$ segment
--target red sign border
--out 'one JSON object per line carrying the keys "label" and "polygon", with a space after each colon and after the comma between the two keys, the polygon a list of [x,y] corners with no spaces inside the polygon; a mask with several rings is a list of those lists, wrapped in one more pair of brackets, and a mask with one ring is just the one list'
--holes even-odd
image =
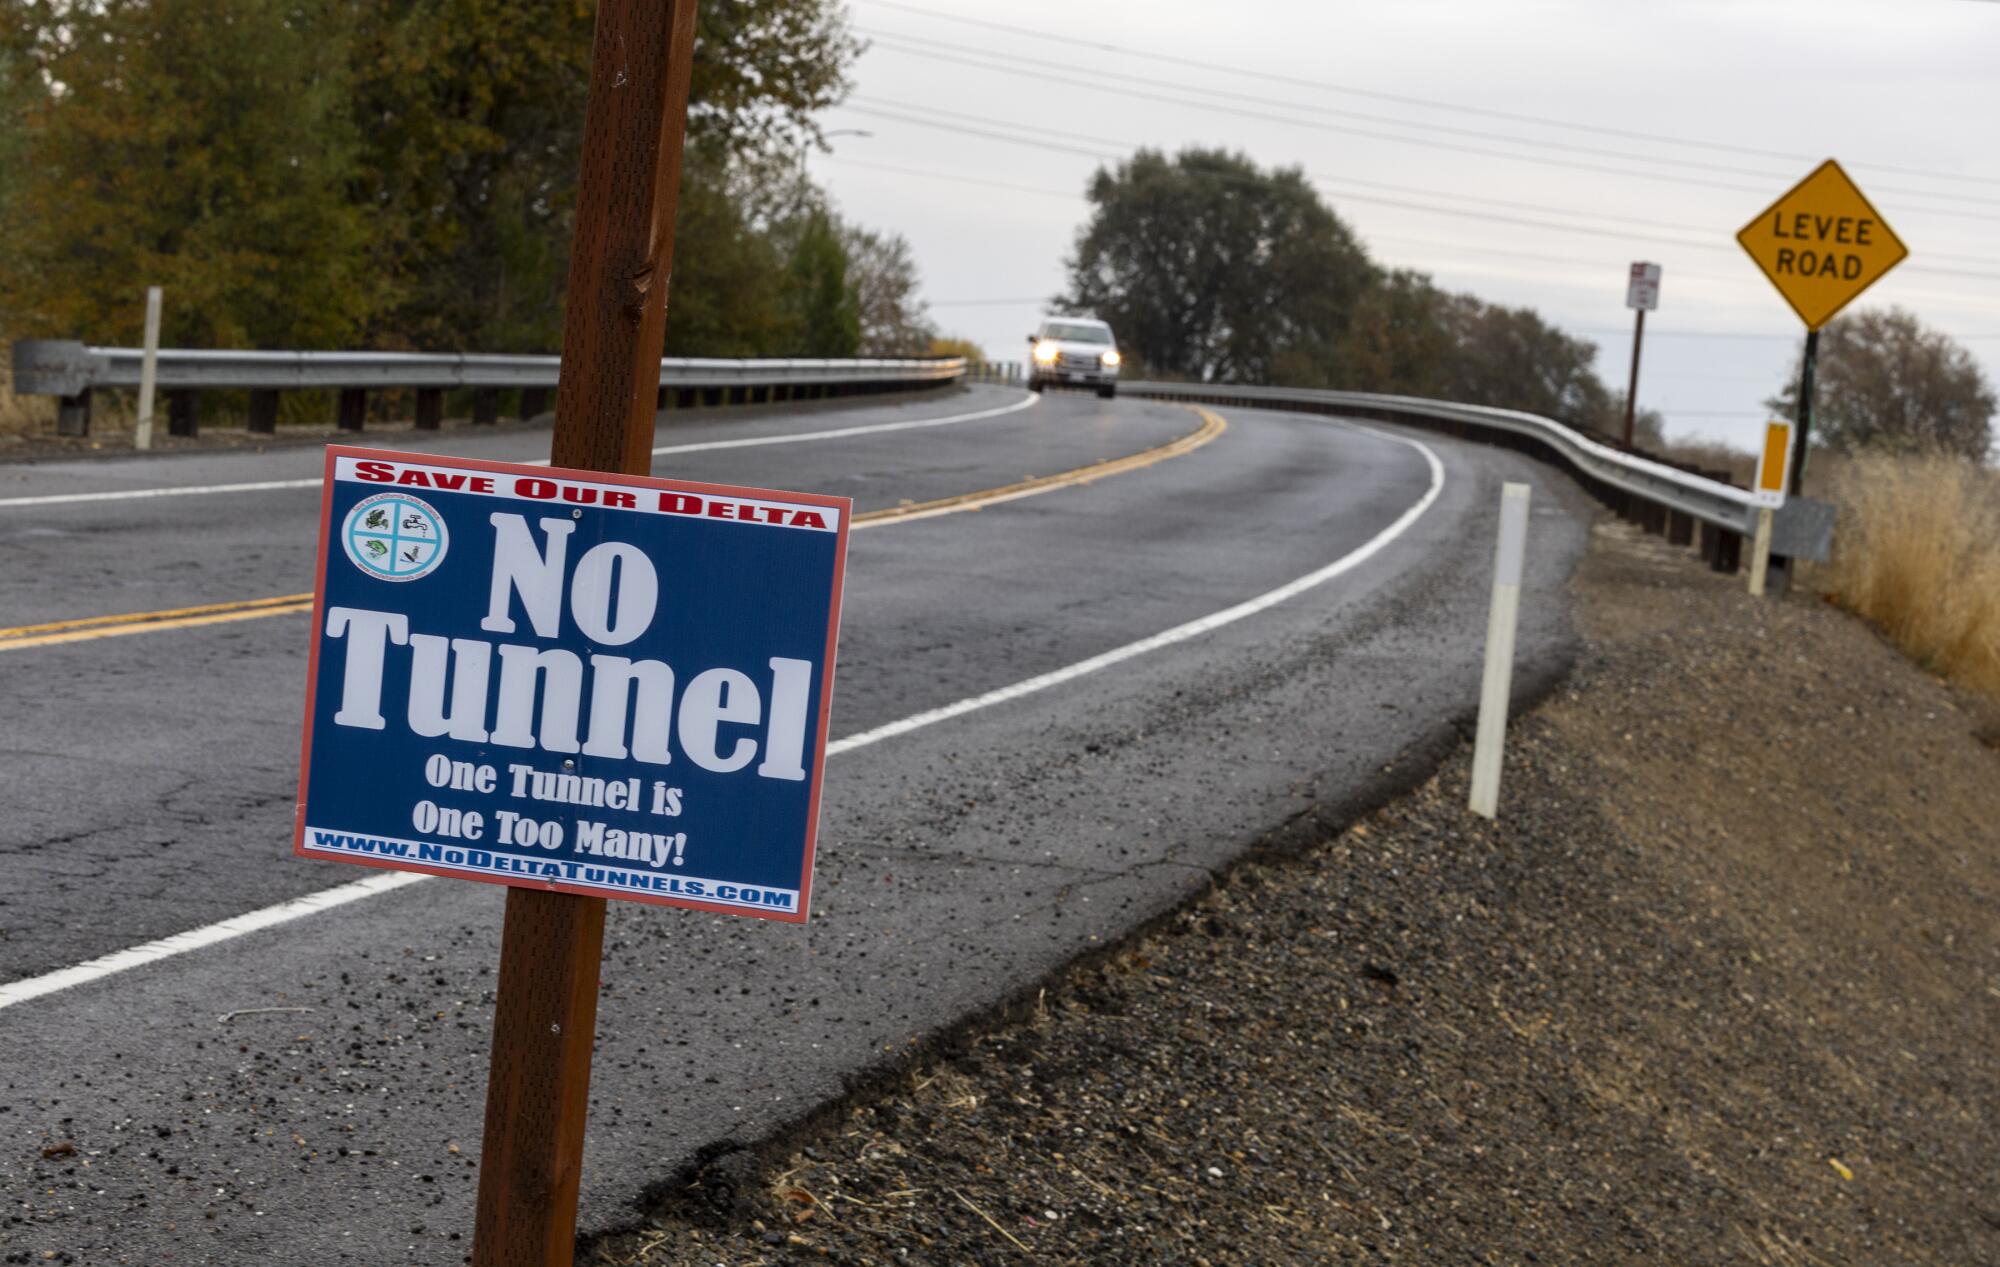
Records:
{"label": "red sign border", "polygon": [[[386,870],[423,873],[453,879],[673,907],[799,924],[809,921],[839,630],[842,616],[848,535],[853,510],[850,498],[461,457],[328,444],[325,453],[298,788],[292,853],[296,857]],[[304,848],[305,819],[330,542],[333,486],[338,463],[343,457],[602,484],[615,484],[661,491],[769,500],[833,508],[840,511],[819,714],[798,907],[793,913],[667,895],[603,889],[564,882],[524,880],[370,857],[334,857]]]}

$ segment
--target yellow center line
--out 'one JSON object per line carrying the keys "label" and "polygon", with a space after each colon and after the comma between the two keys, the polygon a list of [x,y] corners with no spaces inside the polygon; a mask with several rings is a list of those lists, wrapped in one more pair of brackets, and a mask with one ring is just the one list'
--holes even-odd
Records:
{"label": "yellow center line", "polygon": [[[853,530],[970,511],[1145,468],[1203,447],[1227,430],[1227,422],[1212,410],[1193,408],[1202,420],[1198,429],[1165,444],[1127,456],[1105,460],[1047,476],[1033,477],[995,488],[858,513],[850,520]],[[0,651],[19,649],[163,630],[186,628],[311,611],[314,595],[306,593],[221,602],[163,610],[70,619],[0,629]]]}
{"label": "yellow center line", "polygon": [[314,595],[307,593],[246,600],[236,600],[165,610],[71,619],[0,629],[0,641],[17,638],[111,625],[153,623],[225,612],[237,612],[260,607],[297,604],[302,601],[309,604]]}

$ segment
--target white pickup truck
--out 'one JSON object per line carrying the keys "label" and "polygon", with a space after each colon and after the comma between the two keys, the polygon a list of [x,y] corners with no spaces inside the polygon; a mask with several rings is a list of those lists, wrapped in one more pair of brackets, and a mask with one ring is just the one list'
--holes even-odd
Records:
{"label": "white pickup truck", "polygon": [[1044,320],[1035,334],[1029,336],[1031,354],[1028,384],[1031,391],[1040,391],[1048,384],[1070,384],[1094,387],[1101,398],[1114,398],[1121,359],[1109,324],[1089,318],[1053,317]]}

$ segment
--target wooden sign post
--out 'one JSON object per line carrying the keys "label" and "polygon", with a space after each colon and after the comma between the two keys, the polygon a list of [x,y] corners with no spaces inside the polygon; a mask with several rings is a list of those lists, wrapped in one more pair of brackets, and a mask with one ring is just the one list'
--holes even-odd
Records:
{"label": "wooden sign post", "polygon": [[[636,474],[650,471],[696,19],[696,0],[600,0],[597,10],[551,459],[555,466]],[[507,896],[472,1259],[474,1267],[567,1267],[572,1261],[605,912],[605,899],[511,887]]]}

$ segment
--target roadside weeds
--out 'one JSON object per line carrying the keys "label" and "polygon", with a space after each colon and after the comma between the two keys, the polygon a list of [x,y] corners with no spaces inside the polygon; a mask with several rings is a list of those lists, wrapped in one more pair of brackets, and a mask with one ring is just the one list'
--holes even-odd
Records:
{"label": "roadside weeds", "polygon": [[967,1263],[1671,1262],[1862,1266],[2000,1260],[2000,1203],[1990,1184],[2000,1078],[2000,756],[1974,736],[1992,721],[1980,702],[1919,673],[1865,626],[1806,596],[1762,605],[1658,542],[1607,524],[1575,584],[1587,654],[1571,682],[1515,725],[1498,823],[1466,814],[1464,751],[1415,792],[1300,857],[1250,860],[1165,926],[1054,980],[1027,1015],[952,1040],[898,1085],[763,1153],[714,1154],[668,1195],[645,1230],[595,1244],[581,1261],[603,1264]]}
{"label": "roadside weeds", "polygon": [[1844,511],[1831,564],[1818,579],[1833,600],[1878,625],[1917,661],[2000,699],[2000,477],[1963,459],[1874,454],[1843,461],[1835,480],[1835,496]]}

